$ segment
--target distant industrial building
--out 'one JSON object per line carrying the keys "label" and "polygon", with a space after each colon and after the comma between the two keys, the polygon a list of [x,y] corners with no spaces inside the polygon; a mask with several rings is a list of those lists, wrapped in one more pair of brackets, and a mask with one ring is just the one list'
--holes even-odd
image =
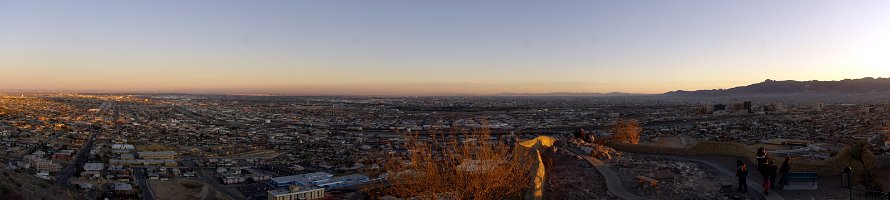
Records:
{"label": "distant industrial building", "polygon": [[270,183],[273,187],[280,188],[292,186],[311,186],[316,184],[316,182],[325,181],[330,179],[334,176],[332,174],[324,172],[316,172],[314,173],[302,174],[289,176],[279,177],[272,178]]}
{"label": "distant industrial building", "polygon": [[350,175],[342,176],[332,178],[327,180],[324,180],[316,182],[316,186],[327,188],[339,188],[356,186],[367,182],[370,180],[369,177],[361,174],[354,174]]}

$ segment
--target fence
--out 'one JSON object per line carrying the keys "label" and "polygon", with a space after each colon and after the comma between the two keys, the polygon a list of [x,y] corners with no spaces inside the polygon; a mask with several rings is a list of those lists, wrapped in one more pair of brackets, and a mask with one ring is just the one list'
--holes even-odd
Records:
{"label": "fence", "polygon": [[850,199],[853,200],[890,200],[890,193],[887,193],[876,191],[867,190],[855,188],[851,188],[850,191]]}

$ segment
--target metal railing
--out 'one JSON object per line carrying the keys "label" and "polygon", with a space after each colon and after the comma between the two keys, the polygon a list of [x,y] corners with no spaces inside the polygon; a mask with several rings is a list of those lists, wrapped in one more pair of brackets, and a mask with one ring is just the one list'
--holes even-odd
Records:
{"label": "metal railing", "polygon": [[868,190],[856,188],[850,188],[850,199],[853,200],[890,200],[890,193],[884,193],[884,192]]}

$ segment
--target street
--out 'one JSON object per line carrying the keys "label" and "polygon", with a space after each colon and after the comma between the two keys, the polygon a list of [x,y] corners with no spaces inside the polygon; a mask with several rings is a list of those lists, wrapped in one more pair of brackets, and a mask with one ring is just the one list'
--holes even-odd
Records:
{"label": "street", "polygon": [[88,142],[81,148],[76,157],[74,161],[68,165],[61,171],[59,173],[56,178],[56,182],[69,189],[75,189],[70,184],[69,180],[76,172],[78,167],[83,166],[91,149],[96,137],[97,133],[93,133],[90,138]]}

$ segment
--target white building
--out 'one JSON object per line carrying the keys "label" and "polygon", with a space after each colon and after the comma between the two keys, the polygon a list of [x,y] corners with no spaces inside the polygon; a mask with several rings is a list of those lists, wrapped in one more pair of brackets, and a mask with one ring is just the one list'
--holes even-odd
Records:
{"label": "white building", "polygon": [[112,149],[117,150],[133,150],[135,149],[134,145],[130,144],[112,144]]}
{"label": "white building", "polygon": [[293,186],[288,189],[272,190],[268,192],[268,200],[289,200],[318,199],[324,197],[324,188],[304,188]]}
{"label": "white building", "polygon": [[104,164],[102,163],[85,163],[83,167],[85,171],[100,171],[104,169]]}

